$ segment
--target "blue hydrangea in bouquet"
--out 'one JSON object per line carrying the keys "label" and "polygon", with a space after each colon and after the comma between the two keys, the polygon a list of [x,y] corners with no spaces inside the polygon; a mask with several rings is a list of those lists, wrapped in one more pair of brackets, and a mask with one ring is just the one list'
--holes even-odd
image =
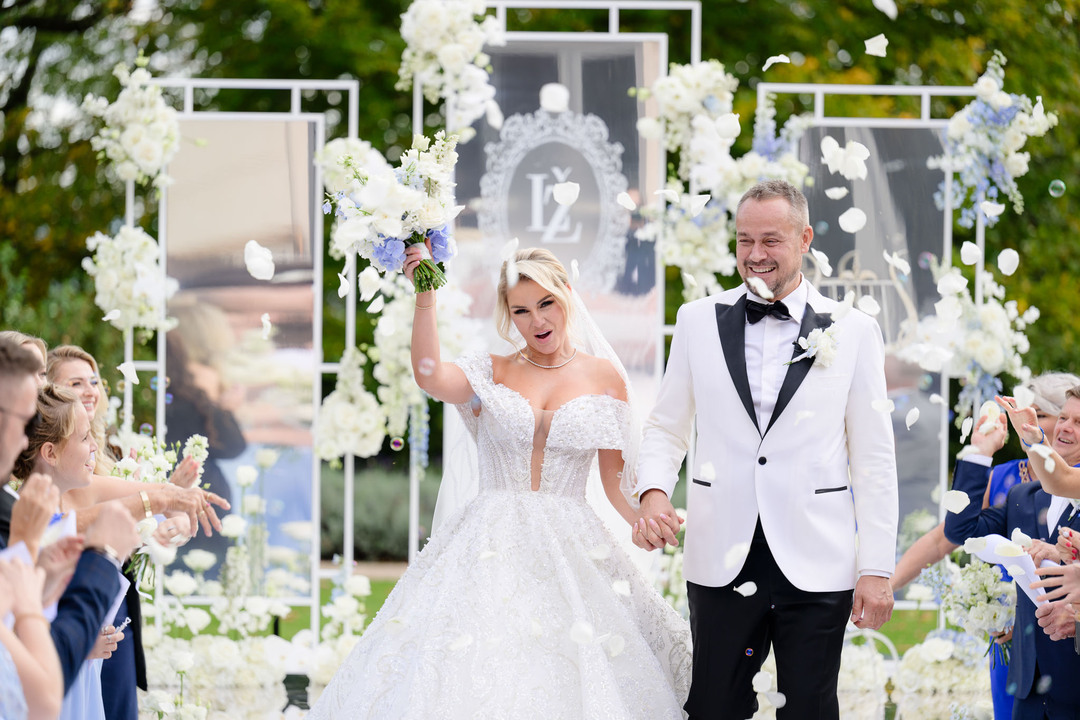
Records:
{"label": "blue hydrangea in bouquet", "polygon": [[423,261],[415,273],[416,293],[436,289],[446,283],[444,264],[456,255],[456,246],[449,226],[463,207],[454,204],[453,170],[458,156],[456,152],[457,137],[440,131],[431,139],[421,135],[415,136],[411,148],[403,153],[397,167],[367,159],[360,163],[348,154],[339,160],[347,172],[347,186],[328,196],[323,206],[324,213],[335,212],[339,219],[331,239],[331,251],[337,256],[349,256],[354,251],[384,273],[397,273],[403,268],[406,246],[431,240],[431,256]]}

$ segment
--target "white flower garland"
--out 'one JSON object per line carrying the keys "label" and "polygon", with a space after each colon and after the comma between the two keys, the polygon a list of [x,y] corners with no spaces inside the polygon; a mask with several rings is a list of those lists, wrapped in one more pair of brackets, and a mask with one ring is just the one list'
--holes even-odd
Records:
{"label": "white flower garland", "polygon": [[124,64],[117,65],[113,71],[123,87],[117,99],[110,104],[103,98],[87,94],[82,106],[87,113],[104,120],[104,125],[91,140],[91,147],[98,152],[98,157],[109,160],[118,178],[123,181],[134,181],[141,184],[150,183],[159,190],[173,182],[164,170],[179,149],[180,134],[177,112],[165,103],[159,86],[150,83],[151,75],[145,68],[149,60],[140,54],[133,72]]}
{"label": "white flower garland", "polygon": [[94,255],[83,259],[82,267],[95,281],[95,302],[106,314],[104,319],[123,331],[139,328],[151,331],[167,331],[176,326],[176,319],[165,317],[166,301],[176,292],[178,285],[174,279],[166,277],[163,283],[159,264],[160,250],[156,240],[138,227],[123,226],[113,238],[99,232],[87,239],[87,249]]}
{"label": "white flower garland", "polygon": [[354,348],[348,348],[343,355],[335,389],[324,399],[320,409],[318,431],[315,446],[316,453],[321,459],[334,461],[349,453],[362,457],[371,457],[381,450],[386,434],[385,414],[372,394],[365,389],[363,369],[367,359],[361,352]]}

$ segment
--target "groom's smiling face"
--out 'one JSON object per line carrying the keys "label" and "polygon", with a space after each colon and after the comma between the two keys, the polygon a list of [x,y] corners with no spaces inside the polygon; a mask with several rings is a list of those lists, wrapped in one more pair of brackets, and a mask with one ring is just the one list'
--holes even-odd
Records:
{"label": "groom's smiling face", "polygon": [[746,200],[736,214],[736,252],[737,268],[745,282],[754,276],[760,278],[773,294],[773,300],[780,300],[794,290],[799,284],[802,255],[809,250],[814,231],[808,225],[802,224],[795,218],[787,199],[777,197],[764,200]]}

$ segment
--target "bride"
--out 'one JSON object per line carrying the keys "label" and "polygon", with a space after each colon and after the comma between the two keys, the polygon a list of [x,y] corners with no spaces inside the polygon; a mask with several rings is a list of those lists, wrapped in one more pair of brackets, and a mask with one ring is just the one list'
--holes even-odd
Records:
{"label": "bride", "polygon": [[[457,407],[477,445],[480,494],[446,520],[406,571],[359,642],[312,709],[308,718],[409,718],[680,719],[690,680],[689,626],[655,592],[585,500],[586,482],[596,455],[606,495],[629,525],[639,520],[620,488],[624,463],[627,469],[639,439],[632,432],[626,373],[571,289],[566,271],[552,253],[542,249],[522,249],[515,254],[516,282],[508,281],[505,263],[500,273],[496,318],[500,335],[509,340],[512,325],[526,341],[512,356],[472,355],[452,363],[440,361],[434,290],[417,294],[411,347],[415,378],[429,395]],[[409,247],[404,270],[409,280],[423,256],[423,246]]]}

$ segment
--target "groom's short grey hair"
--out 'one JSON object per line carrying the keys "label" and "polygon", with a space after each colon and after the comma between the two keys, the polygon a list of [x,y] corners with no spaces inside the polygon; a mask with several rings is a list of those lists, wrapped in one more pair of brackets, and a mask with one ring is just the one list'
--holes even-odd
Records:
{"label": "groom's short grey hair", "polygon": [[800,230],[809,224],[808,204],[805,195],[795,186],[783,180],[767,180],[758,183],[745,192],[740,199],[736,209],[736,217],[743,204],[748,200],[765,201],[776,198],[783,198],[789,203],[791,219],[796,228]]}

